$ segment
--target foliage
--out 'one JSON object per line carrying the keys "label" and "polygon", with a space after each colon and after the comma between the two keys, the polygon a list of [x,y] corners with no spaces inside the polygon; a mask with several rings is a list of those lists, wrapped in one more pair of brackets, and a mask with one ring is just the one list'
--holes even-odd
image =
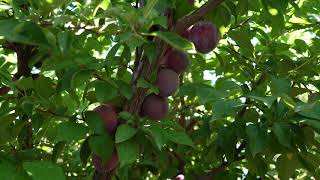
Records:
{"label": "foliage", "polygon": [[[107,159],[111,157],[113,146],[117,147],[120,162],[113,175],[120,179],[160,179],[173,178],[181,172],[188,179],[209,177],[219,179],[276,179],[311,179],[320,177],[320,96],[319,92],[320,54],[320,5],[318,0],[226,0],[201,19],[214,23],[221,31],[221,39],[216,49],[207,54],[196,53],[192,43],[172,31],[172,26],[186,16],[195,12],[214,0],[199,0],[192,4],[187,0],[147,0],[143,5],[131,0],[38,0],[1,0],[0,8],[0,87],[10,87],[9,93],[0,88],[0,179],[92,179],[94,171],[90,156],[93,152]],[[139,92],[156,93],[159,89],[154,86],[156,70],[144,69],[140,76],[136,76],[141,62],[155,64],[165,46],[158,47],[163,42],[188,54],[190,65],[188,70],[180,76],[183,81],[177,93],[169,99],[169,115],[158,123],[139,116],[138,105],[126,111]],[[117,107],[122,122],[114,136],[106,134],[102,129],[101,119],[92,110],[102,103],[111,103]],[[175,15],[167,20],[168,9]]]}

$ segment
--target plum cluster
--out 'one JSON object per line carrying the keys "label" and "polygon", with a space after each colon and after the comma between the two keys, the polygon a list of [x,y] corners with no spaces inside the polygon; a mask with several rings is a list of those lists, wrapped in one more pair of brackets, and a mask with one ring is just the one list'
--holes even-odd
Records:
{"label": "plum cluster", "polygon": [[170,49],[164,56],[164,58],[160,60],[163,64],[161,66],[158,70],[157,76],[155,84],[159,89],[159,94],[151,94],[146,97],[143,102],[141,108],[141,114],[153,120],[159,120],[164,118],[168,113],[168,102],[167,98],[175,93],[178,88],[180,84],[180,80],[179,75],[185,71],[189,67],[189,62],[188,58],[186,54],[180,51],[174,49]]}
{"label": "plum cluster", "polygon": [[[159,67],[155,84],[159,89],[159,94],[150,94],[144,98],[141,106],[140,115],[148,118],[152,120],[160,120],[166,117],[168,113],[169,106],[167,98],[175,93],[180,84],[180,75],[187,70],[189,63],[188,56],[184,53],[178,50],[170,48],[160,60],[161,63]],[[201,53],[208,53],[216,47],[220,39],[220,35],[218,29],[211,22],[198,22],[186,30],[182,35],[183,37],[187,38],[194,43],[197,51]],[[109,134],[113,136],[119,123],[117,111],[112,105],[104,104],[95,108],[94,111],[98,113],[103,121],[105,131]],[[119,161],[116,146],[110,159],[104,162],[98,155],[94,154],[92,156],[92,161],[96,170],[101,173],[105,173],[113,171],[116,167]]]}
{"label": "plum cluster", "polygon": [[[173,95],[178,88],[180,84],[180,80],[179,75],[184,72],[188,68],[189,64],[188,58],[186,54],[180,51],[174,49],[170,49],[164,56],[164,58],[159,61],[163,63],[162,65],[158,70],[156,82],[156,86],[160,89],[158,94],[151,94],[146,97],[142,105],[141,114],[153,120],[158,120],[163,119],[167,115],[168,111],[168,104],[167,97]],[[220,39],[220,35],[219,31],[215,25],[209,22],[200,21],[202,22],[198,22],[183,32],[182,36],[190,40],[194,44],[197,51],[201,53],[208,53],[214,49],[215,49]]]}

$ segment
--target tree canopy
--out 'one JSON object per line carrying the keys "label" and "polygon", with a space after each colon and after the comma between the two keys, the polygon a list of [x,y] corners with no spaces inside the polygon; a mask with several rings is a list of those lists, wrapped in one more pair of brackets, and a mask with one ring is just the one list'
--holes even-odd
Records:
{"label": "tree canopy", "polygon": [[320,28],[320,0],[0,0],[0,180],[30,180],[99,179],[103,180],[120,179],[178,179],[202,180],[217,179],[320,179],[320,173]]}

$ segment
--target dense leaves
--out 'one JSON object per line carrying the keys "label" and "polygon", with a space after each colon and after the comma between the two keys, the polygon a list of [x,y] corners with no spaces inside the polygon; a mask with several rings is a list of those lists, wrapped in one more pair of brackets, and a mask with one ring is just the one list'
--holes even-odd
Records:
{"label": "dense leaves", "polygon": [[[77,1],[73,0],[38,1],[1,0],[0,8],[0,179],[93,179],[94,170],[91,155],[95,154],[107,161],[116,148],[119,158],[117,168],[110,173],[119,179],[173,179],[178,174],[184,174],[187,179],[212,178],[221,179],[320,179],[320,173],[320,95],[319,91],[320,55],[320,6],[318,0],[225,0],[213,10],[203,12],[204,3],[211,3],[215,0],[148,0],[144,1],[122,0]],[[153,121],[142,115],[139,107],[145,95],[159,92],[156,82],[158,61],[170,48],[179,50],[189,56],[189,68],[179,75],[180,86],[177,93],[170,93],[168,114],[160,121]],[[216,48],[206,54],[198,53],[192,42],[176,32],[175,26],[185,18],[197,18],[198,12],[203,13],[199,20],[213,23],[220,30],[221,38]],[[113,134],[106,134],[102,117],[93,111],[98,105],[112,103],[119,118],[119,126]]]}

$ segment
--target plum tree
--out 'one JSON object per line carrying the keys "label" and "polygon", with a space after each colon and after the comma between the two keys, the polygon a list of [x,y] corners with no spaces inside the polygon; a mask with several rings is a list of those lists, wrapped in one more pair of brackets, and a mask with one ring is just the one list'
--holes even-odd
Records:
{"label": "plum tree", "polygon": [[101,117],[103,120],[104,125],[106,130],[109,134],[114,134],[117,126],[118,124],[118,120],[116,111],[114,107],[108,104],[104,104],[104,105],[99,106],[94,109],[94,111],[98,113]]}
{"label": "plum tree", "polygon": [[151,94],[146,97],[145,98],[142,104],[141,109],[141,115],[144,116],[145,116],[153,120],[158,120],[162,119],[167,115],[168,111],[168,102],[166,98],[161,97],[154,94]]}
{"label": "plum tree", "polygon": [[160,69],[157,75],[156,85],[159,87],[159,96],[166,97],[167,97],[171,95],[176,91],[179,86],[180,82],[179,75],[173,70],[166,68],[162,68],[164,69]]}
{"label": "plum tree", "polygon": [[105,161],[101,160],[103,159],[98,156],[99,155],[93,154],[92,157],[92,161],[95,168],[98,172],[103,173],[109,172],[116,168],[117,164],[118,166],[119,159],[118,155],[117,150],[115,150],[112,155],[110,159]]}
{"label": "plum tree", "polygon": [[195,24],[185,32],[183,36],[185,36],[194,43],[196,50],[201,53],[208,53],[214,49],[215,49],[220,39],[220,33],[216,26],[209,22],[199,21],[201,22],[199,22]]}
{"label": "plum tree", "polygon": [[165,63],[166,67],[173,70],[177,73],[180,74],[185,71],[188,67],[189,66],[189,62],[188,58],[186,54],[180,51],[176,50],[170,50],[166,56]]}

